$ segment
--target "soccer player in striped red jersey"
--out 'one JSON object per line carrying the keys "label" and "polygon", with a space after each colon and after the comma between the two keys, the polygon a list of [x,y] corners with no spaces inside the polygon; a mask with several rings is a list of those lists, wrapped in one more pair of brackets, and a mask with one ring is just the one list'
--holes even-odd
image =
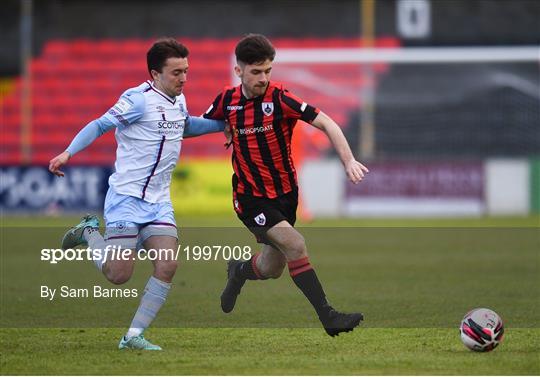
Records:
{"label": "soccer player in striped red jersey", "polygon": [[246,280],[260,280],[280,277],[286,264],[293,280],[315,309],[327,333],[332,336],[351,330],[358,325],[363,318],[361,313],[346,314],[338,312],[328,303],[325,293],[309,260],[304,238],[294,227],[298,200],[298,188],[296,172],[291,155],[291,141],[293,130],[298,120],[302,120],[325,132],[340,157],[348,177],[355,184],[361,181],[368,169],[355,159],[339,126],[320,110],[306,103],[288,91],[280,84],[269,81],[276,50],[265,36],[250,33],[237,44],[235,51],[237,63],[234,71],[241,81],[241,86],[227,87],[216,98],[203,117],[227,121],[230,127],[233,149],[232,158],[233,170],[233,198],[234,208],[239,218],[256,236],[263,245],[262,251],[247,261],[230,261],[228,265],[228,281],[221,297],[222,310],[227,313],[233,310],[238,295]]}

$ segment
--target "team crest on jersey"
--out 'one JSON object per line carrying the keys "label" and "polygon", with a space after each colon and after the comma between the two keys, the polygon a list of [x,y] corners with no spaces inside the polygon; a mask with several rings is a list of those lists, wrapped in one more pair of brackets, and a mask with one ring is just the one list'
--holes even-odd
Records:
{"label": "team crest on jersey", "polygon": [[115,223],[116,233],[123,233],[127,230],[127,226],[125,221],[119,221]]}
{"label": "team crest on jersey", "polygon": [[272,114],[274,110],[274,103],[272,102],[264,102],[262,103],[262,107],[263,113],[267,116],[273,115]]}
{"label": "team crest on jersey", "polygon": [[264,214],[265,213],[261,213],[254,218],[254,219],[257,224],[261,226],[264,226],[266,222],[266,218]]}

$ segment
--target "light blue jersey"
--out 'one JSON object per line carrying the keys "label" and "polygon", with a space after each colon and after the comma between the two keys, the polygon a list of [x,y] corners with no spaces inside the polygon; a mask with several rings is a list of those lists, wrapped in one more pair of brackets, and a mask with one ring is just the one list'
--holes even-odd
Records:
{"label": "light blue jersey", "polygon": [[137,87],[129,89],[122,94],[115,105],[110,108],[102,117],[91,122],[78,133],[67,149],[71,156],[82,150],[92,143],[97,137],[114,128],[117,145],[115,171],[109,179],[109,187],[104,206],[104,215],[107,229],[106,238],[110,240],[117,240],[132,247],[131,242],[142,242],[151,235],[176,235],[176,227],[173,209],[170,199],[170,185],[172,172],[178,162],[183,137],[223,131],[224,122],[189,116],[184,95],[170,97],[158,89],[150,82],[145,82]]}
{"label": "light blue jersey", "polygon": [[115,170],[109,180],[109,185],[115,192],[136,197],[152,203],[165,202],[170,201],[170,186],[171,176],[178,160],[188,113],[184,94],[171,98],[150,84],[143,91],[135,91],[122,95],[118,101],[105,115],[116,127],[115,136],[117,143]]}
{"label": "light blue jersey", "polygon": [[150,82],[146,82],[124,92],[115,105],[102,117],[88,124],[75,138],[66,151],[72,155],[83,149],[108,130],[116,128],[115,136],[117,141],[115,171],[109,180],[110,186],[118,193],[137,197],[152,203],[170,201],[170,188],[171,175],[179,157],[183,136],[195,136],[212,132],[218,132],[224,130],[224,123],[196,117],[189,117],[184,94],[171,98],[159,90]]}

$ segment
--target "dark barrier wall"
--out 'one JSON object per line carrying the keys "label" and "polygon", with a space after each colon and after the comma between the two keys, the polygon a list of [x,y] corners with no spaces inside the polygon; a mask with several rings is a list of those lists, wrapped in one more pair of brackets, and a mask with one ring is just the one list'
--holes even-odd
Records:
{"label": "dark barrier wall", "polygon": [[[335,36],[348,37],[360,35],[360,0],[276,0],[265,2],[234,0],[225,1],[209,0],[187,1],[131,1],[34,0],[34,53],[38,54],[44,41],[53,38],[96,38],[155,37],[165,35],[199,37],[237,37],[249,32],[259,32],[275,37],[330,37]],[[540,0],[376,0],[376,35],[381,36],[396,36],[406,45],[479,45],[534,44],[540,42]],[[0,76],[18,74],[19,58],[19,0],[3,0],[0,15],[0,33],[2,40],[0,47]]]}
{"label": "dark barrier wall", "polygon": [[58,178],[51,174],[45,166],[31,166],[27,167],[15,166],[1,166],[0,171],[0,209],[4,212],[17,211],[57,213],[59,211],[101,211],[108,186],[108,179],[113,170],[108,167],[96,167],[90,166],[68,167],[63,169],[66,173],[65,178]]}

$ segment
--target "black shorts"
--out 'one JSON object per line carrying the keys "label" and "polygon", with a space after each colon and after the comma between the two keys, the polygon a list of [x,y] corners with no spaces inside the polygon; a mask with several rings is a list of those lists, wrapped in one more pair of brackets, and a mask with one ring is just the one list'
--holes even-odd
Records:
{"label": "black shorts", "polygon": [[256,237],[258,242],[268,244],[265,236],[268,229],[269,229],[283,220],[287,221],[290,225],[294,226],[296,221],[296,212],[298,204],[298,192],[296,190],[273,199],[242,194],[233,193],[233,205],[238,217],[244,224]]}

